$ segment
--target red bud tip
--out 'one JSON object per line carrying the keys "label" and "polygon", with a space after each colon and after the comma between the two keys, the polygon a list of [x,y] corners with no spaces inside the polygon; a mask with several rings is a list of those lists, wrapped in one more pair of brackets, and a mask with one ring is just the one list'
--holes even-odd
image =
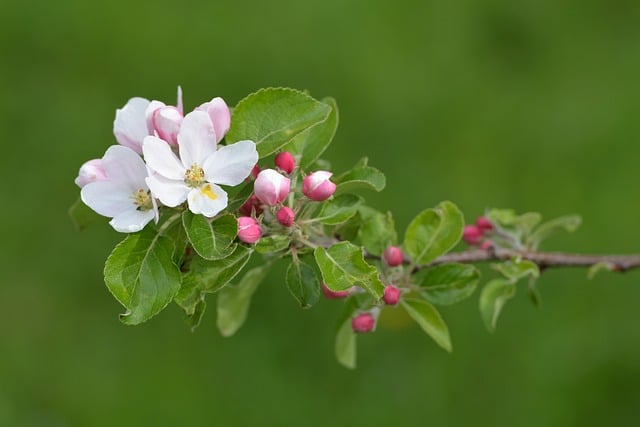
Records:
{"label": "red bud tip", "polygon": [[383,301],[388,305],[396,305],[399,301],[401,296],[401,292],[400,289],[394,286],[391,285],[384,288]]}
{"label": "red bud tip", "polygon": [[403,255],[402,251],[399,247],[395,246],[390,246],[385,249],[383,254],[383,258],[387,264],[392,267],[398,266],[402,264],[403,260]]}
{"label": "red bud tip", "polygon": [[295,215],[292,209],[286,206],[284,206],[277,211],[276,218],[280,224],[286,227],[290,227],[294,223]]}
{"label": "red bud tip", "polygon": [[479,216],[476,221],[476,225],[480,230],[482,232],[488,231],[493,229],[493,225],[492,224],[486,217],[482,216]]}
{"label": "red bud tip", "polygon": [[468,225],[464,227],[463,235],[463,239],[467,244],[471,245],[475,245],[479,244],[482,236],[482,232],[477,226],[473,225]]}
{"label": "red bud tip", "polygon": [[251,216],[254,211],[256,215],[260,215],[263,211],[261,203],[255,195],[253,195],[239,208],[239,212],[246,216]]}
{"label": "red bud tip", "polygon": [[257,178],[257,177],[261,171],[261,169],[259,165],[257,163],[252,169],[251,174],[254,179]]}
{"label": "red bud tip", "polygon": [[341,299],[347,297],[351,293],[347,290],[343,291],[333,291],[328,288],[324,283],[322,283],[321,288],[323,293],[327,299]]}
{"label": "red bud tip", "polygon": [[374,328],[375,324],[375,320],[371,313],[362,313],[352,319],[352,328],[354,332],[359,333],[365,333],[370,332]]}
{"label": "red bud tip", "polygon": [[274,160],[275,166],[284,172],[290,174],[295,169],[296,163],[294,158],[292,154],[288,151],[284,151],[276,155]]}

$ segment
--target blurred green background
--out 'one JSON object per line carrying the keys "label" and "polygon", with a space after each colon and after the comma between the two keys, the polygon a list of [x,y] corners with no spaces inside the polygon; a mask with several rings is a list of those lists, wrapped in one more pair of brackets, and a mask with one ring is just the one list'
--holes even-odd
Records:
{"label": "blurred green background", "polygon": [[121,235],[105,226],[76,234],[65,210],[79,195],[73,181],[81,162],[101,155],[115,141],[111,132],[115,110],[135,95],[173,103],[177,84],[183,87],[188,108],[220,95],[231,105],[259,87],[280,85],[310,90],[315,97],[334,96],[340,108],[341,126],[327,156],[339,172],[365,155],[388,175],[388,187],[382,194],[365,194],[372,206],[394,210],[399,231],[421,210],[447,198],[456,202],[471,220],[489,206],[542,211],[547,217],[581,213],[585,224],[577,234],[554,238],[546,248],[586,252],[640,252],[638,241],[640,126],[640,3],[634,0],[570,1],[283,1],[176,2],[3,0],[0,6],[0,128],[3,141],[1,195],[2,280],[0,290],[0,426],[260,425],[267,426],[477,425],[562,426],[632,425],[640,418],[640,331],[638,327],[639,273],[601,275],[589,282],[583,270],[551,270],[540,279],[544,308],[534,309],[523,291],[506,307],[495,335],[484,331],[477,308],[477,296],[443,311],[452,332],[454,354],[446,354],[415,327],[388,318],[387,326],[359,339],[359,368],[345,371],[333,360],[333,333],[340,302],[322,301],[310,311],[300,311],[283,284],[282,271],[274,273],[256,294],[247,324],[230,340],[218,336],[212,303],[200,329],[192,335],[175,305],[141,327],[125,327],[116,320],[121,308],[104,286],[101,274],[104,260]]}

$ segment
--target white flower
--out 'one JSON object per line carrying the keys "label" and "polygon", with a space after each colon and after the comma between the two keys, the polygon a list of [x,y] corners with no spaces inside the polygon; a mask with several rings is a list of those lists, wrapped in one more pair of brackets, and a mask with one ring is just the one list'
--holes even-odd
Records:
{"label": "white flower", "polygon": [[212,121],[208,113],[203,111],[193,111],[184,117],[177,137],[178,143],[179,159],[174,153],[167,142],[154,136],[147,136],[143,143],[143,153],[149,167],[154,173],[145,180],[153,194],[166,206],[175,207],[187,200],[189,208],[193,213],[213,217],[227,206],[228,201],[226,192],[216,184],[236,186],[245,180],[258,160],[258,155],[254,141],[241,141],[230,145],[217,147],[218,137]]}
{"label": "white flower", "polygon": [[118,145],[109,147],[102,159],[102,166],[106,174],[106,179],[89,183],[84,186],[81,191],[81,200],[100,215],[113,218],[109,223],[116,231],[128,233],[140,231],[152,219],[158,220],[158,212],[156,202],[150,194],[149,188],[145,181],[149,173],[143,159],[130,148]]}

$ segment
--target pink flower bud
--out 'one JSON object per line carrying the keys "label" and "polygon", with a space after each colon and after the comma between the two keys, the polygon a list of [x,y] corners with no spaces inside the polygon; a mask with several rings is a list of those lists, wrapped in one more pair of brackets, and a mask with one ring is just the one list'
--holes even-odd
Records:
{"label": "pink flower bud", "polygon": [[288,174],[290,174],[294,169],[296,165],[295,159],[291,153],[287,151],[285,151],[276,155],[274,160],[276,167]]}
{"label": "pink flower bud", "polygon": [[257,178],[257,177],[261,171],[261,169],[259,165],[257,164],[252,168],[251,175],[254,179]]}
{"label": "pink flower bud", "polygon": [[295,215],[292,209],[286,206],[284,206],[277,211],[276,217],[279,223],[285,227],[289,227],[294,223]]}
{"label": "pink flower bud", "polygon": [[395,305],[399,302],[401,295],[401,290],[398,288],[394,286],[391,285],[384,288],[383,300],[386,304],[391,305]]}
{"label": "pink flower bud", "polygon": [[328,179],[332,176],[332,173],[327,171],[316,171],[305,177],[303,181],[303,193],[310,199],[316,201],[323,201],[329,198],[336,191],[336,185]]}
{"label": "pink flower bud", "polygon": [[371,313],[361,313],[352,319],[352,328],[354,332],[359,333],[365,333],[369,332],[374,328],[375,324],[375,319]]}
{"label": "pink flower bud", "polygon": [[78,177],[74,180],[75,184],[82,188],[86,185],[92,182],[106,180],[107,178],[106,173],[102,165],[102,159],[93,159],[86,162],[80,167]]}
{"label": "pink flower bud", "polygon": [[472,245],[478,245],[482,236],[482,232],[477,226],[473,225],[468,225],[464,227],[463,234],[463,239],[467,244]]}
{"label": "pink flower bud", "polygon": [[254,184],[254,192],[258,199],[264,203],[271,206],[277,205],[283,201],[289,193],[290,189],[290,179],[285,177],[279,173],[272,169],[265,169],[260,172],[257,177]]}
{"label": "pink flower bud", "polygon": [[488,240],[484,240],[480,246],[480,249],[485,250],[490,250],[493,246],[492,242]]}
{"label": "pink flower bud", "polygon": [[259,224],[254,218],[245,216],[237,218],[238,224],[238,238],[243,242],[247,243],[252,244],[256,242],[261,238],[262,232]]}
{"label": "pink flower bud", "polygon": [[350,294],[349,290],[339,291],[333,291],[328,288],[324,283],[322,283],[321,288],[323,293],[327,299],[339,299],[346,298]]}
{"label": "pink flower bud", "polygon": [[145,110],[145,118],[149,136],[150,135],[154,135],[155,127],[153,122],[153,118],[154,114],[158,109],[166,107],[166,104],[161,101],[153,100],[149,102]]}
{"label": "pink flower bud", "polygon": [[403,255],[402,251],[399,247],[395,246],[390,246],[385,249],[383,254],[383,258],[388,266],[394,267],[402,264],[403,260]]}
{"label": "pink flower bud", "polygon": [[204,111],[208,113],[214,126],[217,143],[226,135],[230,127],[230,121],[231,115],[228,106],[222,98],[216,97],[210,101],[201,105],[194,110],[199,111]]}
{"label": "pink flower bud", "polygon": [[480,230],[481,232],[485,232],[493,229],[493,224],[485,217],[483,216],[479,216],[476,221],[476,225]]}
{"label": "pink flower bud", "polygon": [[246,216],[251,216],[254,211],[255,215],[259,215],[263,212],[262,205],[255,195],[251,195],[249,199],[239,208],[240,213]]}
{"label": "pink flower bud", "polygon": [[153,112],[152,121],[155,131],[159,137],[167,142],[171,145],[178,145],[177,137],[183,117],[178,108],[171,106],[166,107],[160,107]]}

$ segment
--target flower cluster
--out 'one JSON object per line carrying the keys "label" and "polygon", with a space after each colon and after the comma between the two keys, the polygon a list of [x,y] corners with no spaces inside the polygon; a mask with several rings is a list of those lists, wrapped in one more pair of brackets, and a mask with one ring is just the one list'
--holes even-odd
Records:
{"label": "flower cluster", "polygon": [[481,216],[476,219],[476,223],[473,225],[465,225],[463,232],[463,240],[469,245],[474,246],[478,246],[482,249],[486,250],[490,249],[492,245],[491,240],[487,238],[487,234],[493,230],[493,225],[485,216]]}
{"label": "flower cluster", "polygon": [[131,98],[123,108],[116,111],[113,132],[119,145],[111,146],[101,159],[93,159],[82,165],[75,182],[81,189],[81,200],[100,215],[112,218],[110,223],[116,231],[129,233],[139,231],[152,220],[158,221],[158,206],[176,207],[185,203],[193,213],[213,217],[227,207],[228,200],[227,193],[219,185],[236,186],[247,178],[258,161],[258,155],[254,141],[241,141],[226,145],[220,144],[230,127],[230,111],[223,99],[218,97],[201,105],[184,116],[182,94],[179,87],[176,106],[168,106],[162,102],[138,98]]}

